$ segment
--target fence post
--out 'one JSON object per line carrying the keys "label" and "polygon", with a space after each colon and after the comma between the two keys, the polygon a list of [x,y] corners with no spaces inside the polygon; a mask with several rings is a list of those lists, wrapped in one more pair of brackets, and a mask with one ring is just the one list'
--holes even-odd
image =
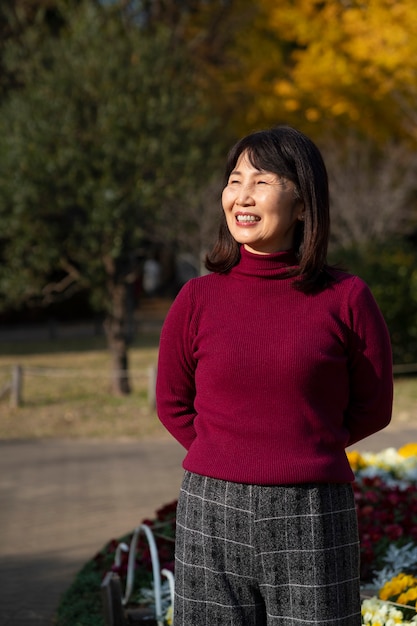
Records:
{"label": "fence post", "polygon": [[153,411],[156,407],[156,369],[153,365],[148,368],[148,404]]}
{"label": "fence post", "polygon": [[12,377],[10,399],[10,405],[13,409],[21,405],[22,398],[23,371],[21,365],[15,365],[12,369]]}
{"label": "fence post", "polygon": [[126,622],[124,618],[124,613],[122,605],[122,595],[120,579],[116,573],[112,572],[108,572],[101,584],[102,599],[105,622],[106,626],[125,626]]}

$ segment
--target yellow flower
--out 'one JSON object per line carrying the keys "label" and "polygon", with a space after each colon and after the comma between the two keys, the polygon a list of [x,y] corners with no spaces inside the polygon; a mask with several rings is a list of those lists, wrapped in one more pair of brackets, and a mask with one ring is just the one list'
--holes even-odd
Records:
{"label": "yellow flower", "polygon": [[401,594],[398,599],[398,603],[409,605],[411,603],[415,604],[415,602],[417,599],[417,587],[413,586],[415,587],[408,588],[406,592]]}
{"label": "yellow flower", "polygon": [[417,584],[417,579],[410,575],[407,575],[403,573],[400,573],[389,581],[386,582],[380,591],[379,594],[380,599],[385,600],[390,600],[394,601],[396,600],[401,603],[407,603],[399,599],[401,596],[400,594],[404,595],[406,591],[412,588],[415,588]]}
{"label": "yellow flower", "polygon": [[356,471],[362,468],[366,467],[366,463],[364,459],[361,454],[357,451],[356,450],[352,450],[347,452],[347,457],[350,465],[353,471]]}
{"label": "yellow flower", "polygon": [[411,442],[406,444],[402,447],[398,449],[398,454],[404,458],[408,458],[413,456],[417,456],[417,443],[416,443]]}
{"label": "yellow flower", "polygon": [[405,605],[415,605],[417,598],[417,580],[414,576],[403,573],[400,573],[389,581],[386,582],[379,592],[379,598],[382,600],[387,600],[399,603]]}

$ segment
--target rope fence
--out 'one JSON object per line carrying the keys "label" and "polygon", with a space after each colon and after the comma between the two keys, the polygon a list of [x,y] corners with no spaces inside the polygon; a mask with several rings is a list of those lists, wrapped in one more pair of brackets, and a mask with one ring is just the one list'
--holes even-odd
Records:
{"label": "rope fence", "polygon": [[66,379],[81,380],[90,379],[111,381],[116,376],[121,377],[125,376],[131,379],[140,379],[147,382],[147,401],[150,409],[155,409],[156,366],[150,366],[145,369],[136,370],[134,369],[114,371],[106,370],[94,370],[94,372],[87,370],[61,369],[13,365],[10,373],[10,377],[4,385],[0,389],[0,400],[9,396],[9,403],[11,408],[18,408],[23,402],[23,382],[25,377],[40,377],[52,379]]}
{"label": "rope fence", "polygon": [[[23,382],[24,378],[30,378],[39,377],[58,380],[84,380],[88,379],[93,380],[106,380],[111,381],[116,376],[120,378],[124,376],[138,380],[146,381],[146,388],[147,400],[149,408],[154,409],[155,405],[156,367],[152,366],[142,369],[134,369],[114,371],[106,370],[89,370],[73,369],[23,366],[19,365],[12,365],[11,371],[4,384],[0,388],[0,400],[9,396],[10,407],[15,408],[19,407],[23,402]],[[417,373],[417,364],[407,364],[394,366],[394,375],[408,375]]]}

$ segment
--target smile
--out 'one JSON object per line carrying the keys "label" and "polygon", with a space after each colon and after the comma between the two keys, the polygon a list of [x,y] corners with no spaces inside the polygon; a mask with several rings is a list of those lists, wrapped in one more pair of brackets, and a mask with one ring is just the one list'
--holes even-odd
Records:
{"label": "smile", "polygon": [[250,215],[247,214],[243,215],[237,215],[235,220],[239,223],[252,223],[260,221],[260,218],[254,215]]}

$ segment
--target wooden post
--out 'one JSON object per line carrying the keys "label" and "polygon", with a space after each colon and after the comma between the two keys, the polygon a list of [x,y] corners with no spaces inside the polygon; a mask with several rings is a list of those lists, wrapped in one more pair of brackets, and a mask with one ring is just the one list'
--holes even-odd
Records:
{"label": "wooden post", "polygon": [[156,369],[153,365],[148,368],[148,404],[150,409],[153,410],[156,408]]}
{"label": "wooden post", "polygon": [[21,365],[14,365],[12,371],[12,378],[10,396],[10,405],[13,409],[19,407],[22,401],[22,393],[23,375],[23,371]]}
{"label": "wooden post", "polygon": [[106,626],[125,626],[126,622],[122,605],[122,599],[121,584],[119,576],[113,572],[108,572],[105,577],[101,585],[101,589],[104,617]]}

